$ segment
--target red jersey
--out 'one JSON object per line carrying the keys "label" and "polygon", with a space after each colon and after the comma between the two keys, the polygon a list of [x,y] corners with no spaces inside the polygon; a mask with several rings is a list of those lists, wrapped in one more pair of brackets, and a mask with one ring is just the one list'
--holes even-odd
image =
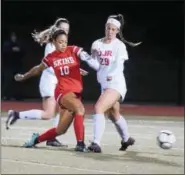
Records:
{"label": "red jersey", "polygon": [[42,61],[47,67],[52,67],[58,80],[57,87],[56,87],[59,91],[64,92],[72,92],[81,93],[83,89],[82,76],[81,78],[80,69],[80,63],[79,54],[82,49],[76,46],[67,46],[66,50],[63,52],[58,51],[54,51],[46,56]]}

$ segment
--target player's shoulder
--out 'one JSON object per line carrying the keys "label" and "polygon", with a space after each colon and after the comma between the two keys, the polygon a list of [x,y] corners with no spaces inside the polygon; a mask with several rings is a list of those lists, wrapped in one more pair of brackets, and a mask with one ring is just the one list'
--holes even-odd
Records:
{"label": "player's shoulder", "polygon": [[50,42],[49,42],[45,45],[45,49],[55,50],[55,46]]}
{"label": "player's shoulder", "polygon": [[67,45],[67,50],[69,50],[74,53],[76,53],[83,48],[76,45],[69,45],[68,47]]}
{"label": "player's shoulder", "polygon": [[121,48],[125,48],[126,50],[126,45],[122,42],[124,41],[119,40],[121,39],[116,38],[115,44]]}
{"label": "player's shoulder", "polygon": [[57,51],[55,49],[54,51],[46,55],[47,58],[52,58],[56,55]]}
{"label": "player's shoulder", "polygon": [[68,45],[66,49],[69,50],[73,51],[72,50],[76,47],[79,47],[75,45],[69,45],[69,47]]}
{"label": "player's shoulder", "polygon": [[78,46],[74,45],[69,45],[68,47],[67,45],[67,50],[71,50],[72,51],[76,48],[78,48]]}
{"label": "player's shoulder", "polygon": [[103,38],[102,38],[95,40],[92,44],[91,48],[94,49],[100,47],[103,42]]}
{"label": "player's shoulder", "polygon": [[93,45],[100,43],[104,42],[103,41],[103,38],[98,38],[100,39],[96,39],[92,44]]}
{"label": "player's shoulder", "polygon": [[50,42],[49,42],[45,44],[45,47],[52,47],[53,44]]}

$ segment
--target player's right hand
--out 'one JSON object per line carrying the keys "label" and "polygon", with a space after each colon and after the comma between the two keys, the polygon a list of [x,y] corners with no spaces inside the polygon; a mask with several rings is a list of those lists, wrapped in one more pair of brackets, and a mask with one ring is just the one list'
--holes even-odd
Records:
{"label": "player's right hand", "polygon": [[18,81],[22,81],[24,79],[24,75],[22,74],[16,74],[14,77],[15,80]]}
{"label": "player's right hand", "polygon": [[100,51],[96,49],[92,49],[91,54],[92,57],[94,58],[98,56],[99,56]]}

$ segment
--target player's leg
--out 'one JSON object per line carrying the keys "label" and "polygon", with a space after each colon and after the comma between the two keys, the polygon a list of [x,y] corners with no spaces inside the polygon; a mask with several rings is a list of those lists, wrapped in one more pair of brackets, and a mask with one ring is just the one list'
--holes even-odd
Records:
{"label": "player's leg", "polygon": [[35,120],[39,119],[40,120],[46,120],[50,119],[55,115],[56,103],[54,97],[49,97],[49,96],[47,97],[43,97],[43,103],[42,101],[43,106],[43,110],[38,109],[34,109],[25,111],[20,111],[20,112],[13,110],[9,110],[8,113],[8,120],[10,120],[14,119],[14,122],[10,124],[14,124],[18,119]]}
{"label": "player's leg", "polygon": [[8,111],[8,115],[6,123],[6,128],[9,129],[11,125],[15,124],[17,120],[21,119],[28,120],[48,120],[52,118],[55,114],[56,108],[56,103],[54,97],[49,97],[49,96],[47,97],[43,97],[42,106],[43,106],[43,110],[38,109],[34,109],[25,111],[21,111],[19,112],[14,110],[10,110]]}
{"label": "player's leg", "polygon": [[[53,119],[56,120],[55,122],[59,122],[60,114],[58,115],[57,113],[57,116],[56,113],[58,108],[56,101],[53,96],[52,97],[44,98],[43,99],[43,110],[47,116],[50,116],[50,118],[55,116],[56,115],[56,117]],[[67,146],[65,145],[60,142],[55,138],[51,140],[48,140],[46,143],[47,146],[52,146],[56,147]],[[53,127],[57,127],[55,126],[59,124],[55,123],[53,125]],[[62,112],[61,110],[61,114],[62,116]]]}
{"label": "player's leg", "polygon": [[105,128],[105,118],[104,114],[107,110],[111,108],[120,97],[120,95],[116,90],[112,89],[106,89],[101,95],[98,100],[96,104],[95,103],[95,107],[94,124],[94,138],[92,143],[89,147],[89,150],[95,152],[101,152],[100,144]]}
{"label": "player's leg", "polygon": [[134,144],[135,140],[134,138],[130,137],[129,136],[128,130],[128,126],[126,121],[124,117],[120,114],[120,103],[117,101],[113,106],[110,111],[108,115],[109,119],[113,122],[122,140],[121,141],[121,146],[120,150],[123,151],[125,151],[128,147],[129,146]]}
{"label": "player's leg", "polygon": [[[15,124],[18,119],[35,119],[46,120],[50,119],[55,116],[57,104],[54,97],[54,92],[57,81],[56,77],[52,74],[46,70],[42,73],[40,81],[39,86],[40,93],[42,97],[42,106],[43,110],[33,109],[34,110],[23,111],[19,112],[11,110],[8,112],[8,116],[6,124],[8,130],[9,126]],[[64,146],[56,139],[52,140],[47,141],[47,145],[50,146]]]}
{"label": "player's leg", "polygon": [[44,71],[41,76],[39,87],[40,93],[42,97],[42,104],[43,110],[38,109],[34,109],[25,111],[20,111],[20,112],[13,110],[9,110],[8,113],[7,124],[7,128],[9,128],[11,124],[12,125],[19,119],[32,119],[30,120],[37,119],[44,119],[42,120],[50,119],[53,117],[54,117],[56,109],[56,103],[54,97],[54,91],[57,81],[56,77],[49,72],[45,71]]}
{"label": "player's leg", "polygon": [[[54,119],[55,121],[53,124],[54,127],[56,127],[58,121],[59,122],[60,115],[63,115],[61,110],[61,114],[59,115],[56,115],[56,112],[58,111],[58,106],[54,97],[55,88],[57,83],[57,79],[56,76],[49,71],[47,70],[45,70],[42,74],[40,81],[39,87],[41,96],[43,97],[43,110],[45,113],[45,117],[50,118],[56,116]],[[66,146],[61,143],[55,138],[52,140],[48,140],[46,143],[47,146]]]}
{"label": "player's leg", "polygon": [[85,151],[86,149],[86,147],[84,141],[84,122],[83,124],[85,112],[84,106],[78,96],[74,93],[70,93],[72,92],[65,94],[61,99],[60,97],[59,104],[60,104],[69,110],[73,112],[74,120],[74,128],[77,142],[76,151]]}
{"label": "player's leg", "polygon": [[71,114],[69,117],[68,113],[63,112],[61,113],[60,111],[60,118],[59,123],[57,128],[55,128],[55,127],[48,130],[42,134],[39,135],[38,133],[34,133],[29,141],[24,144],[24,147],[32,147],[39,143],[49,140],[52,140],[58,136],[64,134],[66,132],[73,120],[73,116]]}

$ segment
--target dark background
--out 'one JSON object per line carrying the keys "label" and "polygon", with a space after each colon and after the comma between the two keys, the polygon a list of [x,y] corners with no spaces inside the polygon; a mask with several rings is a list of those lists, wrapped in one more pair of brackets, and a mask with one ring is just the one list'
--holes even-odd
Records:
{"label": "dark background", "polygon": [[[128,46],[129,60],[125,65],[125,74],[128,88],[128,92],[124,103],[166,104],[181,105],[185,102],[185,72],[184,47],[184,6],[183,1],[176,1],[136,2],[132,1],[128,2],[105,2],[96,1],[92,2],[54,1],[43,1],[39,2],[33,1],[28,2],[20,1],[4,1],[2,4],[2,41],[7,38],[10,31],[15,31],[26,49],[26,55],[24,58],[24,71],[39,63],[43,55],[44,48],[35,43],[31,37],[31,33],[34,29],[41,30],[46,28],[51,25],[59,17],[64,17],[70,20],[71,26],[69,43],[78,45],[84,47],[85,50],[89,51],[93,41],[104,36],[104,27],[108,16],[114,14],[120,13],[124,15],[125,21],[125,25],[123,33],[126,39],[132,41],[143,41],[142,45],[136,48],[132,48]],[[85,64],[83,62],[82,67],[90,72],[88,76],[83,78],[85,86],[83,96],[85,101],[96,101],[100,93],[99,86],[96,81],[96,73]],[[39,77],[35,77],[25,82],[21,83],[21,96],[24,98],[40,98],[38,85],[39,81]]]}

